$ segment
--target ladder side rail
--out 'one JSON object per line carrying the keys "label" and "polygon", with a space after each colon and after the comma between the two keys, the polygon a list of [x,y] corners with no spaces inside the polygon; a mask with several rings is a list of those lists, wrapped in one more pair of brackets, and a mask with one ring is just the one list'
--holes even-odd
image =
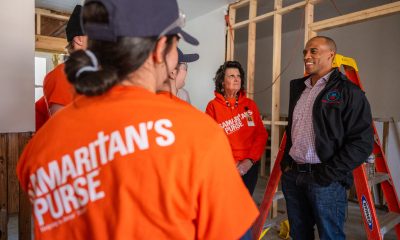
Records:
{"label": "ladder side rail", "polygon": [[[363,220],[365,230],[368,239],[384,239],[380,231],[380,228],[373,199],[372,200],[371,190],[368,184],[368,180],[366,174],[364,165],[361,165],[353,171],[354,182],[356,190],[360,209]],[[352,65],[347,65],[341,61],[338,67],[343,66],[346,76],[350,81],[358,86],[363,90],[358,73]],[[374,127],[374,134],[376,134],[375,125]]]}
{"label": "ladder side rail", "polygon": [[375,207],[374,206],[374,201],[372,198],[371,192],[365,170],[364,165],[362,165],[353,170],[354,184],[356,189],[358,202],[359,202],[360,211],[363,218],[364,227],[367,235],[367,239],[382,239],[382,237],[378,220]]}
{"label": "ladder side rail", "polygon": [[286,143],[286,132],[283,136],[280,146],[278,154],[268,181],[266,189],[264,195],[263,200],[259,208],[260,214],[253,225],[252,230],[252,239],[259,239],[260,236],[263,229],[264,224],[268,216],[272,203],[274,195],[276,192],[282,173],[280,167],[280,163],[283,157],[284,152]]}
{"label": "ladder side rail", "polygon": [[[399,200],[394,188],[393,183],[388,181],[385,181],[381,183],[381,186],[387,205],[390,212],[395,212],[400,214],[400,211]],[[375,154],[375,167],[377,172],[381,172],[385,173],[389,175],[390,179],[392,179],[389,168],[388,167],[385,156],[381,147],[382,146],[376,143],[374,145],[374,149],[373,153]],[[400,237],[400,224],[395,225],[395,230],[398,237]],[[375,133],[376,135],[376,131],[375,129]]]}

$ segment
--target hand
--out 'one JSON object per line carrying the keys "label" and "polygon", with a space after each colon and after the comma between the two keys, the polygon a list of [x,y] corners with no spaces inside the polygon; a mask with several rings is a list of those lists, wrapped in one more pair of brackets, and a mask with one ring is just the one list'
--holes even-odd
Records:
{"label": "hand", "polygon": [[237,166],[237,170],[238,170],[240,175],[242,176],[246,174],[253,165],[253,162],[249,159],[245,159],[243,160],[239,162],[238,162]]}

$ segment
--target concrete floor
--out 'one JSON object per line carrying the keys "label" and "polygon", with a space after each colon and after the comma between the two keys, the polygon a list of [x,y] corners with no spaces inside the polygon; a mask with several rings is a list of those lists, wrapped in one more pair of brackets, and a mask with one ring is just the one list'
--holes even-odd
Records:
{"label": "concrete floor", "polygon": [[[345,224],[345,228],[346,238],[349,240],[354,240],[367,239],[362,220],[360,209],[358,203],[353,202],[349,202],[348,209],[348,214],[347,219]],[[267,183],[267,179],[260,177],[257,184],[253,197],[258,206],[263,199],[265,188]],[[279,231],[278,227],[274,227],[266,233],[263,239],[274,240],[283,239],[279,237]],[[395,231],[392,229],[391,231],[385,234],[384,239],[387,240],[396,240],[397,238]],[[285,205],[284,200],[278,200],[278,213],[286,213],[286,209]],[[381,210],[377,210],[378,217],[386,213]],[[319,240],[317,230],[315,234],[317,240],[318,238]]]}
{"label": "concrete floor", "polygon": [[[349,202],[348,215],[345,227],[346,236],[348,240],[354,240],[367,239],[364,228],[358,203]],[[9,231],[8,240],[18,240],[18,215],[12,215],[9,219],[8,229]],[[261,203],[265,189],[267,181],[267,179],[260,177],[257,184],[255,191],[253,197],[258,206]],[[277,227],[273,227],[266,234],[263,239],[276,240],[281,239],[279,236],[279,230]],[[393,229],[385,235],[385,240],[396,240],[397,238]],[[284,200],[279,200],[278,205],[278,212],[286,212]],[[385,212],[381,210],[378,210],[378,216],[384,214]],[[319,239],[316,231],[316,239]]]}

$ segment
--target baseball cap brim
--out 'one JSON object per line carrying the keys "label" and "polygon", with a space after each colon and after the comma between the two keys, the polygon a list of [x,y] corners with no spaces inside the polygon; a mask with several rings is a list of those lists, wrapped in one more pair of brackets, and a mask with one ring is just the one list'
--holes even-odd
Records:
{"label": "baseball cap brim", "polygon": [[199,55],[195,53],[196,54],[184,54],[178,47],[178,62],[181,63],[188,63],[196,61],[199,59]]}
{"label": "baseball cap brim", "polygon": [[195,38],[186,32],[179,28],[177,32],[178,35],[182,38],[183,38],[184,41],[192,45],[197,45],[195,46],[199,45],[199,41]]}

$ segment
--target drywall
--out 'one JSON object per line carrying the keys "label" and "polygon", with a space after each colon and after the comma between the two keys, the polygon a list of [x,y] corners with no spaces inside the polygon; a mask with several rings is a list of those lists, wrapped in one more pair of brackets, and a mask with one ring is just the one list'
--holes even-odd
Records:
{"label": "drywall", "polygon": [[196,37],[200,42],[200,46],[191,46],[182,41],[178,44],[184,53],[198,53],[201,57],[197,62],[189,63],[188,72],[185,88],[189,92],[192,104],[194,106],[204,112],[208,102],[214,97],[214,85],[213,78],[217,69],[224,62],[225,54],[225,29],[224,14],[226,7],[222,7],[188,22],[184,30]]}
{"label": "drywall", "polygon": [[20,132],[33,131],[35,123],[34,119],[34,26],[33,22],[34,16],[34,0],[27,0],[25,1],[0,1],[0,8],[2,12],[0,15],[0,28],[2,32],[0,39],[0,50],[1,54],[0,63],[0,132]]}

